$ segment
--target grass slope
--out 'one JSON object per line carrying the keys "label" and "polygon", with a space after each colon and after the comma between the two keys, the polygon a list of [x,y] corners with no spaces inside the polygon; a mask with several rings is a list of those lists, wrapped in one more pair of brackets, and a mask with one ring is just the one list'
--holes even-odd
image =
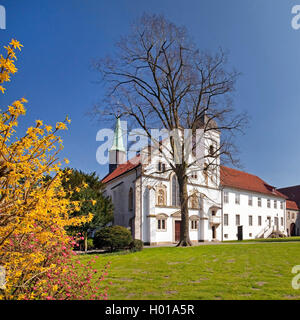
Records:
{"label": "grass slope", "polygon": [[[300,299],[300,290],[294,290],[290,284],[295,275],[291,273],[292,266],[300,265],[300,243],[260,243],[256,244],[244,244],[206,245],[188,248],[156,248],[144,249],[141,253],[117,254],[101,256],[97,265],[100,270],[105,262],[111,261],[112,265],[109,274],[109,280],[113,283],[109,290],[110,294],[109,299],[125,300],[130,299],[134,300],[145,299],[189,299],[193,300],[206,299]],[[87,255],[79,258],[86,262],[93,257]]]}

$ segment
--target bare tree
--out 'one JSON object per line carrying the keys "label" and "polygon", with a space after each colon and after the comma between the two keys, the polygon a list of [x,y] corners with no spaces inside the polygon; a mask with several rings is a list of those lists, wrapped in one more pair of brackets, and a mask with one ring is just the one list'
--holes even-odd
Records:
{"label": "bare tree", "polygon": [[[215,55],[198,50],[190,39],[185,28],[177,26],[160,15],[151,15],[145,14],[132,25],[131,33],[117,42],[117,49],[114,56],[102,59],[95,63],[96,70],[101,71],[102,79],[107,88],[107,94],[104,107],[99,106],[96,112],[110,114],[119,112],[145,131],[150,140],[157,142],[151,133],[151,128],[165,129],[171,132],[176,132],[176,139],[171,135],[169,152],[174,160],[179,157],[182,161],[172,161],[167,157],[170,170],[176,174],[179,186],[181,214],[182,220],[180,246],[190,246],[188,204],[188,193],[187,189],[190,167],[198,164],[200,170],[206,171],[211,167],[219,164],[214,160],[222,157],[223,161],[228,160],[236,164],[237,162],[233,137],[235,132],[241,132],[247,120],[246,115],[235,111],[233,107],[232,96],[237,78],[239,74],[235,71],[226,71],[227,55],[220,49]],[[192,138],[200,127],[205,134],[215,130],[222,132],[222,141],[218,147],[205,156],[209,160],[204,164],[197,156],[192,164],[187,159],[187,141],[184,137],[184,129],[190,129]],[[197,144],[197,140],[193,140],[192,147],[194,151]]]}

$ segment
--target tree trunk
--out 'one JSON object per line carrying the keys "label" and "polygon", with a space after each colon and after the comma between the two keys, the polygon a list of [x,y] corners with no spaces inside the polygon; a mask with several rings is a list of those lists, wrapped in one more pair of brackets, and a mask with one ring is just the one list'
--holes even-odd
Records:
{"label": "tree trunk", "polygon": [[185,172],[182,172],[177,175],[179,187],[180,200],[181,210],[181,225],[180,236],[180,240],[177,246],[181,246],[184,247],[188,246],[192,246],[189,235],[189,221],[188,200],[187,181],[187,177]]}

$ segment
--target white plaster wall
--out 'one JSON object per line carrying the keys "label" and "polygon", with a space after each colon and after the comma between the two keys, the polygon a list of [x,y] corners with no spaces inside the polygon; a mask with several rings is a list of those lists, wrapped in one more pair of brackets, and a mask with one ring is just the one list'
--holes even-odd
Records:
{"label": "white plaster wall", "polygon": [[[114,225],[120,225],[129,228],[129,223],[130,219],[134,217],[135,213],[135,208],[131,211],[128,210],[129,206],[129,192],[130,188],[133,188],[133,192],[135,187],[136,171],[134,170],[130,172],[111,181],[106,184],[105,195],[112,197],[112,199],[114,206]],[[133,202],[135,204],[135,198]]]}
{"label": "white plaster wall", "polygon": [[[267,216],[271,216],[271,225],[275,227],[275,217],[278,217],[279,221],[279,230],[285,234],[285,200],[281,198],[269,196],[266,195],[228,188],[224,188],[224,191],[229,191],[229,204],[223,203],[223,214],[229,214],[229,225],[227,226],[223,225],[223,237],[226,233],[229,236],[223,240],[237,240],[236,214],[240,214],[240,223],[243,227],[243,235],[244,239],[254,239],[262,230],[268,226]],[[235,204],[235,194],[240,193],[240,205]],[[248,205],[248,195],[252,195],[253,203],[252,207]],[[249,226],[249,215],[253,215],[253,226]],[[262,216],[262,225],[258,226],[258,216]],[[262,200],[262,207],[258,207],[258,200],[259,196]],[[271,199],[271,208],[267,208],[267,199]],[[277,200],[277,209],[274,208],[274,200]],[[283,209],[280,208],[280,202],[284,201]],[[281,225],[281,218],[283,218],[283,225]],[[252,232],[252,236],[248,235]]]}
{"label": "white plaster wall", "polygon": [[[155,243],[160,242],[173,242],[175,235],[175,225],[174,221],[180,219],[171,216],[180,210],[180,207],[172,207],[171,190],[171,180],[160,180],[150,177],[143,177],[143,211],[142,215],[143,219],[142,224],[142,240],[145,242]],[[196,231],[190,229],[190,239],[193,241],[212,241],[212,229],[208,219],[211,214],[211,208],[213,207],[219,217],[221,218],[221,191],[218,189],[207,188],[203,186],[194,185],[188,184],[188,192],[197,191],[204,196],[202,210],[189,209],[189,216],[198,216],[199,220],[198,226],[198,230]],[[156,206],[156,188],[160,185],[166,186],[167,196],[167,202],[166,206]],[[168,216],[167,221],[167,230],[163,231],[157,230],[157,219],[154,217],[161,214],[164,214]],[[221,225],[216,225],[216,240],[221,240]]]}

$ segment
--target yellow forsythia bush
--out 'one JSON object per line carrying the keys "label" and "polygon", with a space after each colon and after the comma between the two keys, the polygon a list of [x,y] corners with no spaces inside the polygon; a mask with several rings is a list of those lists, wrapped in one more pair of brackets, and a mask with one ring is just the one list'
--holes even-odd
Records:
{"label": "yellow forsythia bush", "polygon": [[[62,186],[62,180],[63,174],[58,156],[63,147],[61,138],[56,135],[59,130],[67,130],[68,118],[63,122],[57,123],[55,127],[43,124],[39,119],[22,137],[16,137],[16,129],[21,116],[26,114],[24,105],[27,101],[23,98],[14,102],[6,108],[1,108],[0,119],[0,265],[6,272],[6,285],[4,290],[0,290],[0,299],[42,299],[50,296],[55,298],[55,292],[59,290],[60,280],[48,290],[43,284],[48,281],[42,278],[50,270],[55,270],[61,273],[67,272],[60,266],[56,266],[55,256],[58,245],[62,248],[59,254],[65,256],[64,250],[65,246],[70,245],[70,240],[65,231],[65,226],[76,225],[90,221],[92,216],[71,218],[70,213],[80,209],[80,202],[70,202]],[[4,47],[6,51],[5,58],[0,54],[0,92],[5,93],[4,85],[17,70],[15,66],[16,51],[21,49],[21,44],[13,39],[8,46]],[[53,288],[54,292],[50,292]]]}

